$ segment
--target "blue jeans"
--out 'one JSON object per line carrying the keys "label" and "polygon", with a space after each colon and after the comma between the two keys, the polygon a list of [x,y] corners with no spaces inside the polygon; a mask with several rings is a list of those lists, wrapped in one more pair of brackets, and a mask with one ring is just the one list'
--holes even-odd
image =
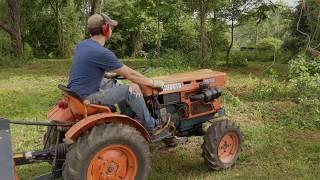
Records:
{"label": "blue jeans", "polygon": [[118,104],[120,109],[123,110],[123,106],[128,104],[137,117],[139,122],[148,130],[151,130],[156,127],[155,120],[150,114],[147,107],[143,97],[142,94],[137,93],[133,91],[131,87],[128,85],[123,84],[119,83],[115,80],[104,79],[101,83],[100,89],[99,91],[88,96],[86,99],[95,104],[108,105],[108,106]]}

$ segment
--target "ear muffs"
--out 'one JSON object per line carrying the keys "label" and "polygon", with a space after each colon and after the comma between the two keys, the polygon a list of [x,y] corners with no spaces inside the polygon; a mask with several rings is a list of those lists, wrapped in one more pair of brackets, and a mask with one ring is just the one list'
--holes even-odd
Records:
{"label": "ear muffs", "polygon": [[109,24],[105,23],[104,23],[101,28],[103,29],[101,30],[103,35],[106,37],[109,37],[109,30],[110,32]]}

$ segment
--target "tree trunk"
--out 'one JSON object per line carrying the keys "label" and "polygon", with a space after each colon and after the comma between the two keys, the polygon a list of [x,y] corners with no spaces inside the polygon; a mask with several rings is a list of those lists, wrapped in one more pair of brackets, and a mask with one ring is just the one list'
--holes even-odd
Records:
{"label": "tree trunk", "polygon": [[4,21],[0,21],[0,28],[7,32],[10,36],[11,38],[12,46],[16,56],[19,57],[23,54],[23,46],[21,33],[20,22],[20,8],[17,0],[7,0],[8,8],[8,15],[7,15],[9,20],[8,23]]}
{"label": "tree trunk", "polygon": [[60,57],[65,57],[65,45],[64,40],[63,25],[63,21],[61,17],[59,8],[59,4],[58,0],[54,0],[54,4],[50,1],[49,1],[53,12],[55,17],[56,22],[56,26],[58,35],[58,52]]}
{"label": "tree trunk", "polygon": [[57,0],[55,2],[55,13],[57,26],[58,38],[58,44],[59,56],[61,57],[65,57],[65,45],[64,40],[63,25],[63,21],[60,16],[59,5]]}
{"label": "tree trunk", "polygon": [[201,60],[200,66],[204,66],[207,63],[208,59],[208,47],[206,33],[205,21],[206,19],[206,4],[205,0],[199,0],[200,10],[199,9],[200,25],[200,33],[201,51],[201,56],[202,62]]}
{"label": "tree trunk", "polygon": [[229,46],[227,52],[226,64],[229,65],[230,53],[233,46],[234,40],[234,19],[232,16],[231,24],[232,22],[231,27],[231,41]]}
{"label": "tree trunk", "polygon": [[136,32],[135,31],[132,35],[132,57],[134,57],[138,56],[140,52],[141,52],[143,47],[142,36],[140,31]]}
{"label": "tree trunk", "polygon": [[160,3],[158,2],[161,0],[157,0],[157,7],[156,5],[157,11],[157,56],[159,59],[160,55],[161,40],[160,27],[160,20],[159,7]]}
{"label": "tree trunk", "polygon": [[255,51],[257,51],[258,47],[259,31],[259,25],[257,22],[256,26],[256,30],[255,39]]}
{"label": "tree trunk", "polygon": [[96,13],[100,14],[102,12],[103,0],[91,0],[90,2],[91,4],[90,15],[96,14]]}
{"label": "tree trunk", "polygon": [[84,5],[88,8],[86,8],[85,25],[85,34],[86,38],[89,38],[90,36],[89,32],[87,28],[87,21],[90,16],[94,14],[100,14],[102,12],[103,6],[104,1],[102,0],[89,0],[84,2],[86,3]]}

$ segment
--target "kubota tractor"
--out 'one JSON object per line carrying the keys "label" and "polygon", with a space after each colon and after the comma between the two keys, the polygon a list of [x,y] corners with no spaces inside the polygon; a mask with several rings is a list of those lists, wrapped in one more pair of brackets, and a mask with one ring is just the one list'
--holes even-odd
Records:
{"label": "kubota tractor", "polygon": [[[48,161],[53,166],[51,177],[56,177],[62,174],[65,180],[84,180],[113,179],[140,180],[147,179],[150,171],[150,157],[149,144],[167,140],[174,137],[186,137],[203,135],[202,156],[212,170],[219,170],[229,168],[233,166],[238,158],[242,141],[242,135],[238,126],[233,122],[224,118],[224,110],[221,106],[219,98],[225,85],[226,75],[225,73],[208,70],[200,70],[195,72],[175,74],[156,78],[166,81],[162,90],[157,90],[150,87],[141,87],[148,108],[154,118],[158,118],[165,114],[171,113],[171,124],[166,132],[152,137],[135,117],[132,113],[120,114],[114,106],[109,107],[93,104],[83,100],[74,92],[62,85],[58,85],[63,93],[62,98],[48,114],[49,123],[41,122],[32,122],[0,120],[0,149],[2,153],[0,157],[0,176],[2,180],[14,178],[14,165],[28,164],[41,160]],[[34,125],[41,125],[48,126],[43,142],[44,150],[15,153],[12,162],[9,128],[8,123]],[[211,123],[210,128],[204,129],[203,124],[207,122]],[[114,79],[124,79],[118,76],[113,76]]]}

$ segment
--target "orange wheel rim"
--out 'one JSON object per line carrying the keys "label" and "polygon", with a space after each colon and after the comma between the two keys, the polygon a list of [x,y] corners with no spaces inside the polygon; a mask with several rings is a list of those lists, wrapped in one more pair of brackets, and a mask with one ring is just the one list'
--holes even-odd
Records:
{"label": "orange wheel rim", "polygon": [[133,151],[128,147],[124,145],[118,144],[113,144],[115,145],[110,145],[102,149],[98,152],[95,155],[91,160],[87,172],[87,180],[118,180],[122,179],[129,180],[133,180],[137,173],[138,166],[137,159]]}
{"label": "orange wheel rim", "polygon": [[222,161],[224,163],[228,163],[232,161],[235,157],[238,151],[239,147],[239,137],[233,132],[228,132],[221,138],[218,149],[218,154],[220,161]]}

